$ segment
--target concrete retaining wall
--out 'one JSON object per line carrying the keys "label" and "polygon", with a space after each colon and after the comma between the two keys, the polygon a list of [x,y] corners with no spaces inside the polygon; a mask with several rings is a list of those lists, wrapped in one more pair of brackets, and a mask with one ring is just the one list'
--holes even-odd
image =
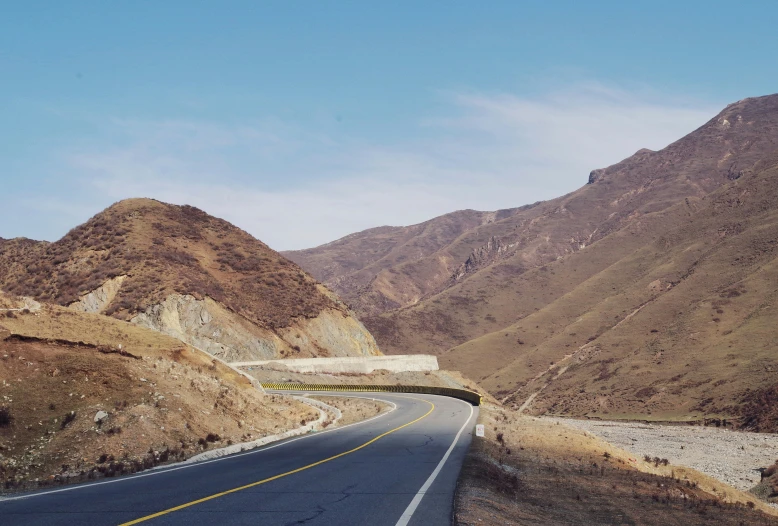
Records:
{"label": "concrete retaining wall", "polygon": [[430,355],[395,355],[392,356],[356,357],[285,359],[244,362],[233,362],[229,364],[234,367],[245,367],[271,365],[275,368],[286,367],[289,371],[301,373],[328,373],[335,374],[350,373],[367,374],[379,369],[387,370],[391,372],[422,371],[434,371],[439,369],[436,356]]}

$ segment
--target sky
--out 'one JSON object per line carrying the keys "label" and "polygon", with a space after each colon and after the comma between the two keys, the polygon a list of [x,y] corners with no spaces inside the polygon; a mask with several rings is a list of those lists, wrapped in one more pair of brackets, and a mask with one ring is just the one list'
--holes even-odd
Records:
{"label": "sky", "polygon": [[373,226],[414,224],[459,209],[497,210],[557,197],[585,185],[589,171],[616,163],[641,148],[660,149],[700,126],[731,102],[778,91],[778,69],[776,65],[778,2],[652,1],[369,2],[238,1],[30,2],[8,0],[0,17],[0,237],[54,240],[116,201],[130,197],[149,197],[176,204],[190,204],[236,224],[278,250],[309,248]]}

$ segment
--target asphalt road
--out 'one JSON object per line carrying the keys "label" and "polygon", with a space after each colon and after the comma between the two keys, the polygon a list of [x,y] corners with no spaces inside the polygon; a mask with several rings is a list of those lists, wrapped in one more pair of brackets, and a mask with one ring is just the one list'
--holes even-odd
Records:
{"label": "asphalt road", "polygon": [[0,524],[48,525],[63,524],[119,524],[140,520],[145,524],[161,524],[366,525],[449,525],[451,521],[456,480],[471,439],[478,408],[462,401],[440,396],[377,393],[367,396],[393,402],[398,407],[394,411],[369,421],[285,441],[247,452],[202,463],[177,466],[126,477],[32,493],[0,501]]}

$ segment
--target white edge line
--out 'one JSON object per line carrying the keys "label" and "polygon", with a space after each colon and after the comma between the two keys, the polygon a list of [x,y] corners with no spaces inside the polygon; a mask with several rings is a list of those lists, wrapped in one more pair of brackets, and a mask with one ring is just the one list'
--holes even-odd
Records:
{"label": "white edge line", "polygon": [[[209,460],[181,465],[165,469],[164,468],[135,475],[121,477],[111,480],[85,484],[75,484],[69,487],[17,496],[9,497],[0,496],[0,504],[4,502],[31,498],[58,493],[77,490],[100,485],[124,482],[135,479],[164,474],[170,472],[204,465],[216,462],[264,452],[303,439],[341,430],[350,427],[363,424],[387,415],[396,410],[398,406],[389,400],[380,400],[393,405],[390,410],[365,420],[323,431],[287,440],[277,444],[258,448],[250,451],[224,456]],[[364,396],[334,395],[337,396],[359,398],[369,398]],[[320,394],[314,391],[304,391],[308,393]],[[387,393],[376,392],[382,395]]]}
{"label": "white edge line", "polygon": [[474,413],[473,406],[469,404],[470,408],[470,414],[468,418],[460,429],[451,445],[432,473],[416,494],[398,521],[395,526],[407,526],[412,517],[427,491],[434,481],[442,469],[454,448],[457,444],[462,433],[469,423]]}

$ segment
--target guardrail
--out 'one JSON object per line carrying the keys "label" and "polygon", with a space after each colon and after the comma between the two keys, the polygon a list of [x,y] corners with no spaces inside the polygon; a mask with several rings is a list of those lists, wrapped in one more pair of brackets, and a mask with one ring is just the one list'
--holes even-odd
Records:
{"label": "guardrail", "polygon": [[477,406],[481,404],[483,398],[479,394],[468,390],[451,388],[426,386],[380,385],[346,385],[324,384],[282,383],[262,383],[262,387],[266,390],[292,390],[317,391],[362,392],[393,392],[406,393],[433,394],[447,396],[463,400]]}

